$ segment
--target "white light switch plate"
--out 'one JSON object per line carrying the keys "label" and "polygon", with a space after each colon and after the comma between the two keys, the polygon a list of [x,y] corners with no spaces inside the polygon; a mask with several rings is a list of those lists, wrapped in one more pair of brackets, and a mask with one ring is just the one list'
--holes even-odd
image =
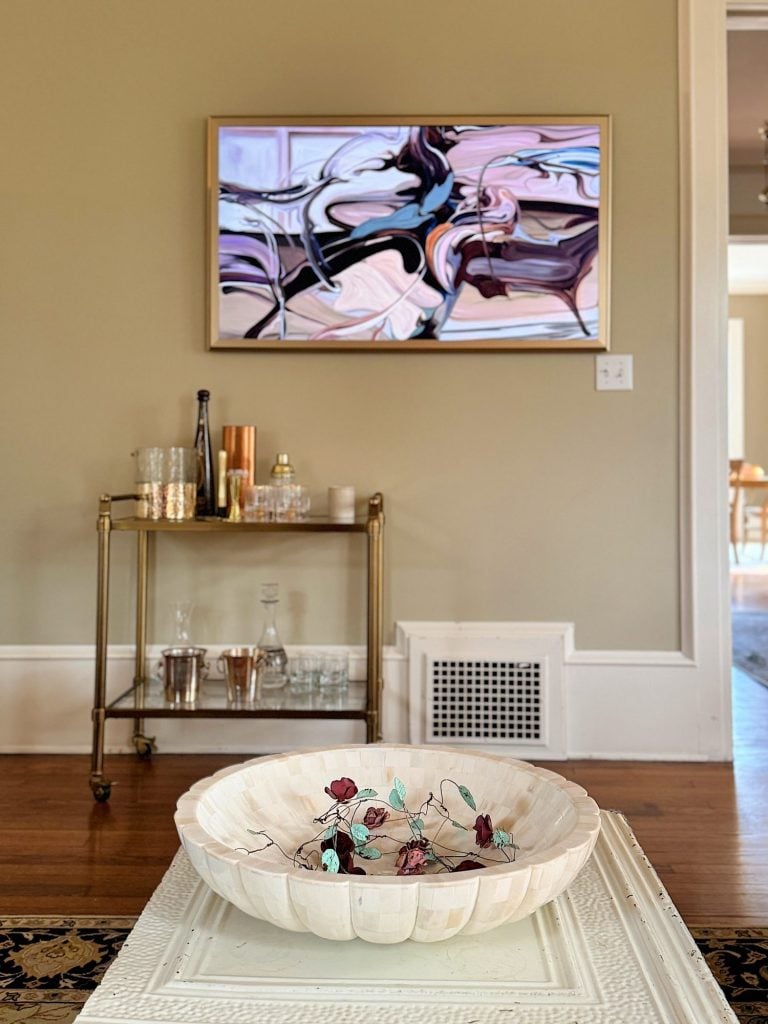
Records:
{"label": "white light switch plate", "polygon": [[633,390],[633,355],[606,354],[596,356],[596,375],[595,384],[596,390]]}

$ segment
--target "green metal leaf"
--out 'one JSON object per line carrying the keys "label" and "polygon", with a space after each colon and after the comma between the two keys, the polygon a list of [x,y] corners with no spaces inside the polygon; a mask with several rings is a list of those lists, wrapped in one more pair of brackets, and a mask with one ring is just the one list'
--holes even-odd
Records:
{"label": "green metal leaf", "polygon": [[510,845],[511,840],[509,834],[505,831],[501,829],[494,829],[492,836],[492,841],[495,846],[499,848]]}
{"label": "green metal leaf", "polygon": [[451,824],[455,827],[462,830],[468,831],[468,828],[459,822],[455,820],[451,819]]}
{"label": "green metal leaf", "polygon": [[395,808],[399,810],[404,810],[404,804],[402,799],[400,795],[396,789],[393,789],[389,796],[389,803]]}
{"label": "green metal leaf", "polygon": [[352,824],[350,830],[352,837],[356,844],[361,843],[365,843],[369,837],[369,829],[363,824]]}
{"label": "green metal leaf", "polygon": [[327,829],[323,836],[323,840],[332,839],[336,835],[338,828],[337,824],[331,824]]}
{"label": "green metal leaf", "polygon": [[378,795],[376,790],[370,788],[366,788],[358,791],[355,799],[370,799],[374,798]]}
{"label": "green metal leaf", "polygon": [[402,802],[404,802],[406,794],[406,788],[402,781],[399,778],[395,777],[393,781],[393,785],[399,796]]}
{"label": "green metal leaf", "polygon": [[321,860],[327,872],[332,873],[338,873],[340,864],[337,853],[333,849],[329,849],[323,852]]}
{"label": "green metal leaf", "polygon": [[425,826],[423,819],[418,818],[414,819],[409,823],[412,829],[420,832],[424,830]]}
{"label": "green metal leaf", "polygon": [[381,851],[374,847],[369,846],[357,850],[357,853],[363,858],[372,860],[381,858]]}
{"label": "green metal leaf", "polygon": [[467,787],[460,785],[458,788],[460,794],[464,800],[473,810],[477,810],[476,804],[472,794]]}

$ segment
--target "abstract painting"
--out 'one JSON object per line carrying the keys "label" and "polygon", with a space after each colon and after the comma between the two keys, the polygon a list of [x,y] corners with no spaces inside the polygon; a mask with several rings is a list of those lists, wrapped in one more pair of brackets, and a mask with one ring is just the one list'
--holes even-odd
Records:
{"label": "abstract painting", "polygon": [[605,350],[608,346],[609,187],[609,118],[589,117],[446,118],[408,123],[403,120],[210,118],[209,127],[209,174],[210,348],[463,351],[498,349]]}

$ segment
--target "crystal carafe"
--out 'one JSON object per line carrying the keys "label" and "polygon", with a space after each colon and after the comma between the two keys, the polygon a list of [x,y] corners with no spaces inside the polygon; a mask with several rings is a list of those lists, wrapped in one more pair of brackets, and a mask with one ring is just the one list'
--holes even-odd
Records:
{"label": "crystal carafe", "polygon": [[189,646],[191,642],[191,621],[194,609],[192,602],[184,600],[171,602],[170,607],[173,625],[174,634],[173,641],[173,646]]}
{"label": "crystal carafe", "polygon": [[282,689],[288,682],[287,665],[287,656],[278,633],[276,623],[277,606],[279,602],[278,583],[263,583],[261,587],[261,602],[264,609],[264,627],[258,643],[258,670],[259,690],[271,691]]}

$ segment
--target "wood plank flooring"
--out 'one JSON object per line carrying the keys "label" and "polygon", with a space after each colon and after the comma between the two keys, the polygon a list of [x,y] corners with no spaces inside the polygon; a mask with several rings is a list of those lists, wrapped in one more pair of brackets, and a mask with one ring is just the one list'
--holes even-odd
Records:
{"label": "wood plank flooring", "polygon": [[[115,783],[109,804],[95,804],[87,784],[88,758],[81,756],[4,755],[0,760],[0,915],[139,914],[179,846],[172,819],[176,799],[197,779],[246,756],[158,755],[146,763],[128,755],[107,758],[107,772]],[[737,753],[734,765],[577,761],[545,764],[586,787],[602,807],[623,811],[688,924],[768,925],[768,690],[747,676],[735,673],[734,698]]]}

